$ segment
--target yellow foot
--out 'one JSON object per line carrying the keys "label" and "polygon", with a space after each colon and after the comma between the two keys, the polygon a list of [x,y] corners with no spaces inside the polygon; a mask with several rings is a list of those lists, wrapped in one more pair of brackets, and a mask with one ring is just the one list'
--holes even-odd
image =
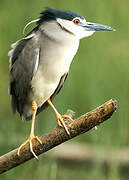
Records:
{"label": "yellow foot", "polygon": [[70,133],[65,123],[64,119],[69,119],[71,123],[72,122],[73,122],[72,118],[70,116],[66,115],[62,115],[62,116],[59,114],[57,114],[57,121],[59,126],[64,127],[68,135],[70,135]]}
{"label": "yellow foot", "polygon": [[27,144],[29,143],[30,145],[30,150],[32,154],[33,154],[36,159],[38,159],[38,158],[34,152],[33,149],[32,141],[35,139],[36,140],[41,144],[42,144],[41,140],[36,136],[31,136],[22,144],[21,145],[18,149],[17,155],[20,156],[20,152],[23,147]]}
{"label": "yellow foot", "polygon": [[68,119],[72,124],[73,120],[70,116],[66,115],[62,115],[63,120],[64,119]]}

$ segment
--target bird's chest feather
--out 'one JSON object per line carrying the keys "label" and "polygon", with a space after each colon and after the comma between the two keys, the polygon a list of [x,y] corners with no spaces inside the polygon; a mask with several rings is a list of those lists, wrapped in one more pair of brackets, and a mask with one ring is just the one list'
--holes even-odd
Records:
{"label": "bird's chest feather", "polygon": [[72,60],[77,51],[79,43],[78,40],[75,44],[75,42],[68,45],[68,46],[56,44],[54,46],[51,44],[48,46],[44,47],[40,54],[39,65],[37,71],[34,76],[31,83],[32,91],[33,94],[35,99],[37,99],[39,105],[41,105],[53,94],[59,83],[60,79],[65,73],[69,71],[69,68]]}

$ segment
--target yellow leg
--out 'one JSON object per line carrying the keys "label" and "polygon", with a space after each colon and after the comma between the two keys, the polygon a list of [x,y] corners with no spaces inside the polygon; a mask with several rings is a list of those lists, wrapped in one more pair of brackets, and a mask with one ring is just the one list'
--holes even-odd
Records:
{"label": "yellow leg", "polygon": [[36,159],[38,159],[38,158],[34,152],[33,150],[33,146],[32,141],[35,139],[36,140],[41,144],[42,144],[41,140],[36,136],[34,136],[34,130],[35,118],[37,110],[37,105],[35,101],[33,101],[32,104],[32,119],[31,130],[29,138],[22,144],[21,145],[18,149],[18,153],[17,151],[18,156],[20,156],[20,152],[23,147],[27,144],[29,143],[30,145],[30,150],[32,154],[33,154]]}
{"label": "yellow leg", "polygon": [[53,110],[55,112],[58,124],[58,125],[62,127],[62,125],[65,129],[68,135],[70,135],[70,133],[64,121],[64,119],[70,119],[68,120],[73,121],[71,117],[67,115],[60,115],[52,103],[50,99],[47,100],[47,101],[50,106]]}

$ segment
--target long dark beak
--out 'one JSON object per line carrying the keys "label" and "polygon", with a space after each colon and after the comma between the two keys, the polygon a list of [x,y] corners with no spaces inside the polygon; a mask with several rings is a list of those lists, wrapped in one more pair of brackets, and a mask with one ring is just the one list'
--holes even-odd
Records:
{"label": "long dark beak", "polygon": [[116,30],[110,27],[103,25],[89,22],[85,22],[87,23],[83,24],[83,28],[84,27],[86,31],[116,31]]}

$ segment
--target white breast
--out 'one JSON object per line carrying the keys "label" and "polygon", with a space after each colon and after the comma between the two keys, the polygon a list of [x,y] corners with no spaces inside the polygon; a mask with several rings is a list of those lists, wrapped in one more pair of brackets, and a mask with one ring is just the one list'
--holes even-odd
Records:
{"label": "white breast", "polygon": [[77,51],[79,45],[79,41],[77,40],[67,46],[58,44],[56,44],[56,47],[51,44],[49,44],[49,52],[47,48],[47,47],[43,49],[41,54],[40,55],[39,66],[37,71],[35,75],[32,80],[31,84],[32,88],[33,96],[31,96],[31,100],[35,100],[37,102],[38,106],[41,106],[46,100],[50,98],[50,97],[54,92],[58,85],[61,77],[67,72],[69,71],[69,68],[72,60]]}
{"label": "white breast", "polygon": [[50,97],[54,92],[57,87],[62,76],[69,71],[69,68],[72,60],[77,51],[79,44],[79,40],[73,35],[67,32],[63,31],[61,27],[59,26],[57,22],[53,21],[52,21],[45,24],[41,25],[39,31],[40,29],[41,34],[37,33],[37,38],[39,38],[40,47],[39,62],[37,70],[34,74],[31,83],[32,90],[29,94],[28,101],[31,102],[34,100],[36,101],[38,106],[41,106],[46,100],[50,98]]}

